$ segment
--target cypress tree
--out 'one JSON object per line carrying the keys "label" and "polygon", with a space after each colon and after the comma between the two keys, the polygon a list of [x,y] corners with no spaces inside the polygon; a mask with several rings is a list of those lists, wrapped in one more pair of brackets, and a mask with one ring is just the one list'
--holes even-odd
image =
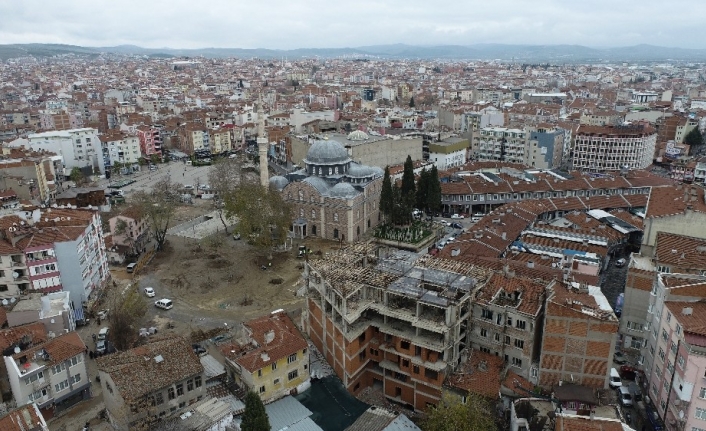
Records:
{"label": "cypress tree", "polygon": [[382,184],[380,199],[379,209],[382,213],[387,223],[393,222],[394,203],[392,185],[390,176],[389,171],[389,167],[386,167]]}
{"label": "cypress tree", "polygon": [[404,167],[402,179],[401,189],[403,196],[414,196],[415,189],[414,165],[409,154],[404,164]]}
{"label": "cypress tree", "polygon": [[417,184],[416,201],[417,209],[424,210],[428,209],[427,204],[427,197],[429,186],[429,172],[425,169],[420,172],[420,177]]}
{"label": "cypress tree", "polygon": [[259,395],[252,391],[250,391],[246,394],[245,401],[245,410],[243,414],[241,426],[240,427],[242,431],[270,431],[270,426],[269,419]]}
{"label": "cypress tree", "polygon": [[438,175],[438,171],[436,167],[437,166],[433,166],[429,175],[428,182],[427,202],[427,206],[429,210],[434,211],[438,210],[441,206],[441,192],[440,181]]}

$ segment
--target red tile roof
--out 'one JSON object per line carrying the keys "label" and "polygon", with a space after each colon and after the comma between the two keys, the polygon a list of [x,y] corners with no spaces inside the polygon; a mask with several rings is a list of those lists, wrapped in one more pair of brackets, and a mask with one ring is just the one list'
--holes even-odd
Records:
{"label": "red tile roof", "polygon": [[[684,270],[706,270],[706,239],[692,237],[659,231],[657,237],[655,251],[655,259],[658,263],[672,266]],[[681,271],[671,271],[674,272],[683,272]]]}
{"label": "red tile roof", "polygon": [[477,350],[471,350],[469,359],[463,364],[452,374],[447,378],[446,385],[452,388],[458,389],[464,392],[469,392],[493,399],[499,398],[502,373],[504,363],[501,357]]}

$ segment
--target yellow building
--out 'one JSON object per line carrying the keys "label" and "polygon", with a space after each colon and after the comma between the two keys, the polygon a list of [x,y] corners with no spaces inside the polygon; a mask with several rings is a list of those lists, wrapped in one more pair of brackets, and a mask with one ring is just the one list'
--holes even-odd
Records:
{"label": "yellow building", "polygon": [[231,136],[230,129],[226,128],[219,128],[217,129],[212,129],[210,132],[211,149],[212,153],[218,154],[224,152],[230,151],[232,149],[231,140]]}
{"label": "yellow building", "polygon": [[308,344],[287,314],[283,310],[243,323],[246,336],[243,341],[220,347],[226,361],[226,367],[228,379],[244,389],[253,391],[259,394],[263,401],[275,400],[298,390],[302,390],[308,387],[310,378],[309,365]]}

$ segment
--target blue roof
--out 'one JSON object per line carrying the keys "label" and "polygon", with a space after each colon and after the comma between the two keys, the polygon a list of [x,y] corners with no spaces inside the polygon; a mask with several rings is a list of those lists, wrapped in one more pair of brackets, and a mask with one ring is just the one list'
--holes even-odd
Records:
{"label": "blue roof", "polygon": [[585,255],[586,253],[587,252],[575,250],[569,249],[564,249],[563,252],[564,255]]}

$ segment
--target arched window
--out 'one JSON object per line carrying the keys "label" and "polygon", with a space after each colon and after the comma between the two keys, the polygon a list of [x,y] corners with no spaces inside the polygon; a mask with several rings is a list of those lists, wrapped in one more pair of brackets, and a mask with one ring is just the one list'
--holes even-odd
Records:
{"label": "arched window", "polygon": [[304,209],[302,208],[300,208],[300,217],[302,217],[303,219],[304,215]]}
{"label": "arched window", "polygon": [[304,195],[302,190],[299,190],[299,199],[301,202],[304,198]]}
{"label": "arched window", "polygon": [[318,226],[314,225],[312,227],[312,235],[316,235],[317,233],[317,227]]}
{"label": "arched window", "polygon": [[359,238],[360,234],[360,226],[358,226],[357,229],[357,235]]}
{"label": "arched window", "polygon": [[312,209],[311,212],[311,218],[314,219],[316,218],[316,211]]}
{"label": "arched window", "polygon": [[339,233],[338,229],[334,229],[333,233],[333,237],[337,239],[339,235]]}
{"label": "arched window", "polygon": [[338,222],[339,221],[338,214],[339,213],[334,213],[334,222]]}
{"label": "arched window", "polygon": [[331,175],[333,172],[333,168],[329,167],[328,170],[329,175]]}

